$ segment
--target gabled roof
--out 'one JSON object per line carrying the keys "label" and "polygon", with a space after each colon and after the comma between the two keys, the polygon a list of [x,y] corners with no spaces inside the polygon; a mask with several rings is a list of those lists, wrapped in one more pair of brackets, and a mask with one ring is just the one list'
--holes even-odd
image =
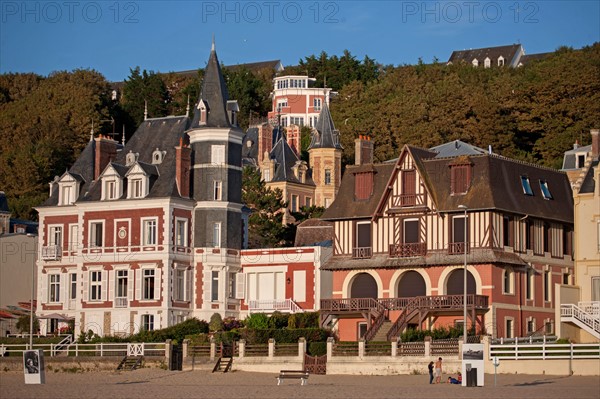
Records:
{"label": "gabled roof", "polygon": [[485,154],[487,151],[483,149],[469,144],[459,140],[456,140],[451,142],[445,143],[431,148],[428,150],[437,153],[436,158],[441,158],[454,157],[468,155],[476,155]]}
{"label": "gabled roof", "polygon": [[159,174],[156,165],[137,161],[137,162],[132,165],[131,166],[125,175],[129,175],[134,172],[132,171],[135,169],[136,165],[141,169],[146,176],[158,176]]}
{"label": "gabled roof", "polygon": [[515,60],[522,50],[522,46],[517,44],[503,46],[489,47],[457,51],[453,51],[447,63],[457,63],[461,61],[470,63],[476,58],[482,66],[485,58],[489,58],[492,62],[491,65],[497,65],[497,60],[501,57],[503,57],[505,61],[505,65],[512,65]]}
{"label": "gabled roof", "polygon": [[208,106],[209,110],[206,117],[206,124],[201,126],[206,128],[217,127],[221,128],[228,127],[232,127],[227,111],[227,102],[229,99],[227,88],[223,77],[217,55],[213,44],[203,79],[200,96],[194,109],[194,113],[191,126],[193,128],[198,128],[200,121],[200,111],[198,106],[200,101],[204,101]]}
{"label": "gabled roof", "polygon": [[336,130],[327,104],[328,103],[324,102],[314,130],[311,138],[311,142],[308,148],[309,150],[315,148],[328,148],[343,149],[340,143],[339,136],[339,131]]}
{"label": "gabled roof", "polygon": [[331,246],[334,236],[333,223],[318,219],[307,219],[298,225],[296,233],[294,247],[304,246]]}
{"label": "gabled roof", "polygon": [[99,179],[103,177],[107,172],[110,169],[114,170],[118,176],[119,175],[123,179],[126,175],[129,169],[128,167],[123,165],[117,164],[113,162],[110,162],[106,167],[102,173],[100,174]]}
{"label": "gabled roof", "polygon": [[311,175],[309,174],[309,170],[307,170],[305,183],[303,183],[294,175],[293,168],[299,160],[299,159],[288,143],[284,134],[280,134],[278,139],[270,153],[270,159],[275,160],[276,163],[274,175],[271,180],[271,182],[289,182],[301,184],[314,185]]}
{"label": "gabled roof", "polygon": [[82,182],[86,181],[85,180],[80,174],[73,172],[71,172],[67,170],[59,179],[59,181],[61,181],[66,177],[70,177],[71,179],[81,183]]}

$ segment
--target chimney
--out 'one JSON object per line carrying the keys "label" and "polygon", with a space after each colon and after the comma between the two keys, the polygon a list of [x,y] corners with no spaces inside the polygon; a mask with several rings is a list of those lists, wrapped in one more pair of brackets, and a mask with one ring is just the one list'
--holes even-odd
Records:
{"label": "chimney", "polygon": [[95,155],[94,176],[94,180],[97,180],[99,176],[107,165],[115,158],[117,154],[117,150],[120,146],[118,142],[108,137],[101,135],[95,139]]}
{"label": "chimney", "polygon": [[295,153],[300,158],[300,127],[297,125],[291,125],[283,129],[286,129],[286,134],[287,142],[290,147]]}
{"label": "chimney", "polygon": [[183,140],[181,137],[179,145],[175,147],[176,153],[176,183],[179,190],[180,195],[185,198],[189,198],[190,194],[190,180],[191,158],[191,148],[183,144]]}
{"label": "chimney", "polygon": [[597,159],[599,157],[600,153],[600,129],[592,129],[591,128],[590,133],[592,137],[592,157],[593,159]]}
{"label": "chimney", "polygon": [[272,149],[273,133],[273,129],[271,125],[267,123],[265,123],[258,126],[258,149],[257,160],[260,165],[264,160],[264,156],[265,152],[270,153]]}
{"label": "chimney", "polygon": [[369,164],[373,163],[373,154],[374,146],[371,140],[370,136],[364,135],[360,135],[355,141],[355,165]]}
{"label": "chimney", "polygon": [[574,144],[573,145],[573,149],[577,149],[579,148],[579,144],[577,140],[576,140]]}

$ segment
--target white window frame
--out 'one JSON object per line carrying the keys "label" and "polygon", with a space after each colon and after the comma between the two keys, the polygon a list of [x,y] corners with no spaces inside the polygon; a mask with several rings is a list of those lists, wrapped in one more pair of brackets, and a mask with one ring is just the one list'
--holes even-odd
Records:
{"label": "white window frame", "polygon": [[224,165],[225,163],[225,145],[211,145],[211,164],[214,165]]}
{"label": "white window frame", "polygon": [[154,314],[142,314],[140,318],[140,330],[153,331],[154,329]]}
{"label": "white window frame", "polygon": [[331,185],[332,183],[332,176],[331,169],[324,169],[324,184],[327,185]]}
{"label": "white window frame", "polygon": [[236,297],[236,289],[237,285],[236,282],[237,274],[239,274],[235,272],[231,272],[229,273],[228,274],[229,278],[228,279],[228,298],[233,299],[237,298]]}
{"label": "white window frame", "polygon": [[103,270],[89,270],[89,302],[101,302],[102,298]]}
{"label": "white window frame", "polygon": [[79,225],[77,224],[69,224],[69,233],[68,250],[71,251],[76,251],[78,245],[79,239],[78,235],[79,231]]}
{"label": "white window frame", "polygon": [[186,301],[188,297],[187,288],[186,290],[188,278],[187,275],[187,270],[184,268],[174,268],[174,288],[173,286],[174,293],[174,300],[179,301]]}
{"label": "white window frame", "polygon": [[213,241],[212,243],[214,248],[220,248],[221,246],[222,232],[222,227],[221,222],[215,222],[214,224],[213,222],[212,237]]}
{"label": "white window frame", "polygon": [[143,198],[145,197],[144,192],[144,179],[141,177],[135,177],[129,179],[129,189],[130,193],[129,198],[136,199]]}
{"label": "white window frame", "polygon": [[[536,322],[535,318],[531,317],[528,317],[526,321],[526,333],[529,334],[534,333],[536,330]],[[531,324],[531,328],[530,330],[530,326]]]}
{"label": "white window frame", "polygon": [[292,194],[290,198],[290,208],[292,212],[298,212],[299,204],[299,196],[295,194]]}
{"label": "white window frame", "polygon": [[[316,98],[313,98],[313,105],[314,111],[320,111],[322,107],[322,99],[318,97],[314,97]],[[311,121],[312,123],[312,120]]]}
{"label": "white window frame", "polygon": [[[179,247],[188,247],[188,220],[183,218],[175,218],[175,245]],[[183,231],[180,231],[180,226],[183,225]]]}
{"label": "white window frame", "polygon": [[[63,240],[63,225],[49,225],[48,228],[48,246],[57,246],[61,248],[62,248]],[[58,237],[58,241],[57,243],[57,239]]]}
{"label": "white window frame", "polygon": [[514,273],[513,271],[509,269],[505,269],[503,272],[503,276],[502,283],[503,290],[502,290],[504,295],[514,295]]}
{"label": "white window frame", "polygon": [[484,68],[490,68],[491,66],[491,61],[489,57],[486,57],[484,61]]}
{"label": "white window frame", "polygon": [[[115,269],[115,291],[114,298],[128,298],[129,294],[129,269]],[[124,286],[123,284],[120,288],[119,282],[124,281]],[[119,292],[123,286],[125,292]]]}
{"label": "white window frame", "polygon": [[[515,325],[514,318],[512,317],[505,317],[504,322],[504,327],[506,338],[511,338],[515,337],[515,333],[514,328],[515,330]],[[509,329],[509,325],[510,323],[510,327]]]}
{"label": "white window frame", "polygon": [[[141,239],[141,246],[153,246],[158,245],[158,218],[154,217],[152,218],[141,218],[141,233],[140,235]],[[149,227],[153,227],[152,231]]]}
{"label": "white window frame", "polygon": [[156,280],[157,275],[156,274],[156,270],[152,268],[146,268],[142,270],[142,293],[141,293],[143,301],[153,301],[157,299],[155,294],[157,281]]}
{"label": "white window frame", "polygon": [[221,201],[222,199],[222,190],[223,186],[222,181],[216,180],[214,181],[213,182],[213,200],[217,201]]}
{"label": "white window frame", "polygon": [[219,278],[220,273],[221,272],[214,270],[210,272],[211,279],[210,284],[210,290],[211,296],[210,298],[211,302],[218,302],[219,300],[219,287],[220,283]]}
{"label": "white window frame", "polygon": [[478,67],[479,65],[479,63],[477,59],[473,59],[472,62],[473,67]]}
{"label": "white window frame", "polygon": [[269,182],[271,181],[270,170],[270,169],[266,168],[268,169],[263,170],[263,181],[265,182]]}
{"label": "white window frame", "polygon": [[[104,239],[105,233],[104,224],[104,220],[90,220],[88,223],[88,246],[91,248],[99,248],[104,247],[105,240]],[[97,245],[98,240],[97,239],[97,235],[96,228],[93,227],[98,224],[102,226],[102,230],[100,240],[101,245]]]}
{"label": "white window frame", "polygon": [[60,295],[61,287],[60,278],[60,274],[49,274],[48,279],[48,303],[60,303]]}
{"label": "white window frame", "polygon": [[505,61],[503,57],[501,55],[498,59],[498,66],[501,67],[505,65]]}
{"label": "white window frame", "polygon": [[77,291],[78,287],[77,280],[77,273],[70,273],[69,276],[69,300],[73,300],[77,299]]}

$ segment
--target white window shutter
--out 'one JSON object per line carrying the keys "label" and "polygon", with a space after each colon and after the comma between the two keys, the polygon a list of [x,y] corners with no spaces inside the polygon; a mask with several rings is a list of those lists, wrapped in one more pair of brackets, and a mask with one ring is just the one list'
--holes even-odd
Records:
{"label": "white window shutter", "polygon": [[[43,280],[42,278],[41,291],[41,299],[42,303],[48,303],[49,301],[48,291],[49,283],[49,275],[45,273]],[[42,309],[43,308],[39,305],[38,304],[38,309]]]}
{"label": "white window shutter", "polygon": [[245,274],[243,273],[236,273],[236,285],[235,298],[238,299],[245,299]]}
{"label": "white window shutter", "polygon": [[156,300],[160,300],[160,295],[162,284],[162,269],[156,267],[155,271],[155,275],[154,294],[154,299]]}
{"label": "white window shutter", "polygon": [[89,270],[82,272],[83,276],[83,296],[82,301],[87,302],[89,301],[89,278],[90,272]]}
{"label": "white window shutter", "polygon": [[101,274],[102,278],[101,291],[101,300],[105,302],[108,298],[107,294],[108,292],[108,271],[102,271]]}
{"label": "white window shutter", "polygon": [[133,271],[135,274],[135,282],[136,280],[135,289],[135,298],[133,299],[140,300],[141,300],[141,296],[142,290],[141,292],[142,280],[142,269],[137,269]]}
{"label": "white window shutter", "polygon": [[134,270],[128,270],[127,279],[127,291],[128,300],[130,301],[134,299],[134,291],[133,293],[134,285]]}
{"label": "white window shutter", "polygon": [[211,271],[206,271],[204,272],[203,273],[203,302],[210,302],[211,300],[212,275]]}
{"label": "white window shutter", "polygon": [[192,302],[192,296],[193,288],[192,290],[193,284],[193,271],[191,270],[186,270],[185,274],[186,284],[186,291],[184,294],[183,298],[184,300]]}

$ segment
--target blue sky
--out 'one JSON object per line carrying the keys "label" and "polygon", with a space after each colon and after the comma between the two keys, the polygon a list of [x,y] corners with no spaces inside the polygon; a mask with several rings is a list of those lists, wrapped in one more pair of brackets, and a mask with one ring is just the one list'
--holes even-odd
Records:
{"label": "blue sky", "polygon": [[41,1],[1,0],[0,5],[0,72],[33,72],[47,76],[51,71],[90,68],[99,71],[112,81],[126,80],[131,67],[163,72],[202,68],[206,62],[214,33],[220,61],[226,65],[265,60],[280,59],[284,65],[295,65],[300,58],[325,51],[329,54],[341,54],[346,48],[361,60],[366,55],[384,64],[415,64],[420,56],[426,63],[436,57],[445,62],[453,50],[522,43],[527,54],[552,51],[563,45],[579,48],[600,41],[600,1],[588,1],[341,1],[98,1],[76,0]]}

